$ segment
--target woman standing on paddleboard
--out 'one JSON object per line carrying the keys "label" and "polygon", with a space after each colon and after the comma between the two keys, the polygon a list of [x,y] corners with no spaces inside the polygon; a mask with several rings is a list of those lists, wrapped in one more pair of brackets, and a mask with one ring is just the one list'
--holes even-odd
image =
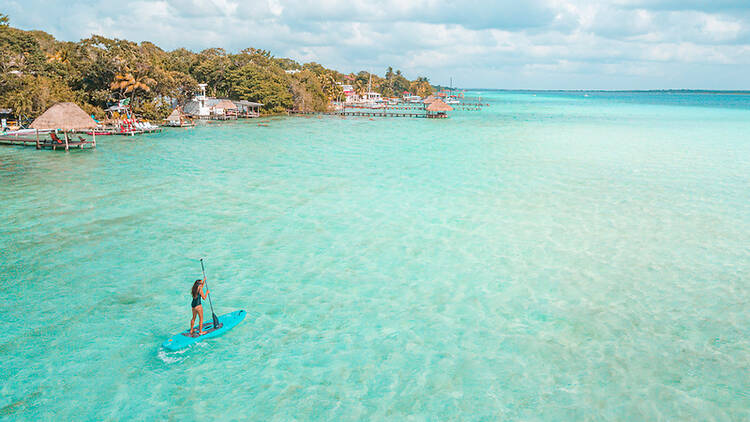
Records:
{"label": "woman standing on paddleboard", "polygon": [[199,336],[205,334],[202,328],[203,326],[203,310],[201,302],[201,298],[205,300],[210,290],[203,291],[203,288],[206,278],[196,280],[191,290],[192,300],[191,304],[192,310],[192,317],[190,325],[190,335],[192,336],[193,332],[193,328],[196,316],[197,314],[199,318],[198,334]]}

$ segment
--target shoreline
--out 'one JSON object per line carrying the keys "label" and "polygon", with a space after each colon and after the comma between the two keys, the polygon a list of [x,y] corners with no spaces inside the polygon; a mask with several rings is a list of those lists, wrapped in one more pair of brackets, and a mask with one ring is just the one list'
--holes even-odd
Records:
{"label": "shoreline", "polygon": [[547,93],[655,93],[672,94],[676,93],[683,94],[702,94],[725,95],[750,95],[750,90],[702,90],[680,89],[664,89],[642,90],[614,90],[592,89],[572,89],[568,90],[564,89],[501,89],[479,88],[461,88],[462,90],[469,91],[507,92],[521,92],[536,93],[540,92]]}

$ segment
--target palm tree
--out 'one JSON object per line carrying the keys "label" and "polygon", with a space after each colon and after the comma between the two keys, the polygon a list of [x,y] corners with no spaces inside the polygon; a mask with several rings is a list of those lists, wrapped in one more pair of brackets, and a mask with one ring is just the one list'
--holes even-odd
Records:
{"label": "palm tree", "polygon": [[13,112],[18,116],[19,122],[23,120],[25,116],[33,115],[34,107],[34,100],[35,96],[23,91],[19,91],[12,95],[8,99],[8,104],[12,105]]}
{"label": "palm tree", "polygon": [[357,95],[362,96],[363,96],[367,93],[368,89],[368,81],[357,78],[354,82],[353,87]]}
{"label": "palm tree", "polygon": [[133,103],[137,89],[148,93],[151,89],[148,85],[152,85],[156,82],[147,77],[141,76],[137,78],[130,73],[126,74],[119,74],[115,76],[115,80],[110,85],[111,90],[119,91],[123,94],[127,94],[130,93],[130,102]]}
{"label": "palm tree", "polygon": [[340,94],[341,89],[336,80],[335,76],[331,73],[325,73],[320,75],[321,85],[329,100],[333,100],[335,98]]}
{"label": "palm tree", "polygon": [[432,88],[427,77],[419,77],[411,83],[410,90],[412,91],[417,95],[424,97],[432,94]]}

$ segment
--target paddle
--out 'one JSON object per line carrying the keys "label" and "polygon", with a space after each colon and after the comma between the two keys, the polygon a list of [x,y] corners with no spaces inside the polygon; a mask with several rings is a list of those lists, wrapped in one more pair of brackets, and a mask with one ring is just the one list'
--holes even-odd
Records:
{"label": "paddle", "polygon": [[[209,293],[207,293],[212,313],[213,323],[214,330],[219,328],[219,322],[217,317],[214,312],[212,305],[210,293],[210,290]],[[205,274],[205,270],[203,262],[203,261],[202,257],[200,260],[203,274],[206,285],[207,290],[209,290],[207,284],[207,279]]]}

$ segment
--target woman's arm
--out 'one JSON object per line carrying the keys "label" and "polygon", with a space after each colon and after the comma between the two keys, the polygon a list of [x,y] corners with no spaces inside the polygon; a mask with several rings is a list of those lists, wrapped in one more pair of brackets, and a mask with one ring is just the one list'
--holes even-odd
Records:
{"label": "woman's arm", "polygon": [[207,289],[204,293],[203,288],[203,287],[205,284],[206,278],[204,278],[203,283],[201,286],[200,291],[201,298],[205,300],[207,297],[207,295],[209,292]]}

